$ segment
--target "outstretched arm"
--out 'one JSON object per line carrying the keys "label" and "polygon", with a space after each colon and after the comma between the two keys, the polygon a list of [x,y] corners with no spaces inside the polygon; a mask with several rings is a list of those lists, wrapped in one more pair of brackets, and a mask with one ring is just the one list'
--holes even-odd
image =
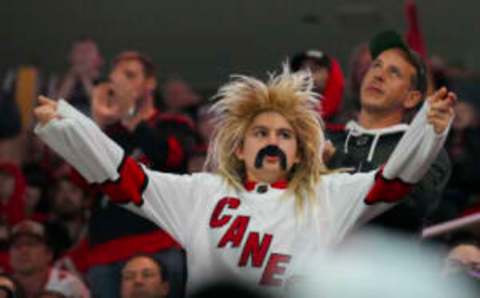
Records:
{"label": "outstretched arm", "polygon": [[108,180],[116,180],[119,176],[117,170],[124,156],[123,150],[106,136],[96,125],[93,121],[86,117],[63,101],[57,102],[45,97],[39,96],[39,104],[34,110],[34,114],[39,123],[35,128],[35,132],[44,142],[78,170],[81,175],[90,183],[102,183]]}
{"label": "outstretched arm", "polygon": [[191,229],[189,223],[193,215],[197,212],[201,213],[204,206],[203,198],[209,198],[208,194],[199,198],[198,190],[203,188],[206,183],[220,183],[212,175],[182,176],[151,171],[124,154],[123,150],[103,133],[94,122],[79,112],[63,100],[57,102],[44,97],[40,97],[38,106],[34,112],[39,122],[34,132],[48,145],[76,169],[83,177],[88,182],[97,186],[116,203],[127,204],[128,208],[132,209],[158,224],[184,245]]}
{"label": "outstretched arm", "polygon": [[456,101],[456,95],[443,87],[429,97],[413,120],[409,128],[396,147],[385,166],[383,173],[385,178],[390,179],[399,178],[405,182],[412,183],[416,183],[425,175],[433,161],[437,158],[439,152],[444,146],[454,114],[453,107]]}
{"label": "outstretched arm", "polygon": [[417,183],[423,177],[437,157],[445,142],[454,113],[452,108],[455,102],[456,96],[443,88],[429,98],[417,114],[409,128],[400,141],[384,167],[380,170],[366,173],[348,174],[338,174],[338,179],[332,179],[328,185],[330,193],[331,203],[335,214],[337,234],[339,238],[358,224],[365,222],[385,211],[411,192],[413,184]]}
{"label": "outstretched arm", "polygon": [[409,128],[400,141],[377,178],[375,183],[367,197],[366,202],[373,203],[384,201],[390,202],[397,201],[410,192],[410,185],[417,183],[424,177],[436,159],[446,140],[450,126],[454,116],[453,106],[456,101],[456,95],[443,87],[428,98],[413,120]]}

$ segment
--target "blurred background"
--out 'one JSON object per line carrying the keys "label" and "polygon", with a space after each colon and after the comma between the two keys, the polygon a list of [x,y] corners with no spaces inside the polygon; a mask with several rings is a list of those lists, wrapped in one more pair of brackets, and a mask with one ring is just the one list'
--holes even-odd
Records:
{"label": "blurred background", "polygon": [[[404,10],[404,0],[347,0],[325,1],[304,0],[224,1],[197,1],[193,0],[161,1],[148,0],[134,1],[117,0],[49,1],[20,0],[2,2],[0,12],[0,35],[2,42],[0,49],[0,70],[23,64],[34,64],[49,72],[60,72],[67,67],[66,55],[73,40],[83,36],[89,36],[96,40],[107,62],[122,49],[137,49],[151,56],[158,66],[158,73],[162,78],[171,73],[180,74],[199,90],[213,90],[232,73],[237,72],[263,75],[265,71],[275,69],[289,55],[307,48],[319,48],[337,57],[343,66],[347,68],[349,55],[354,46],[369,39],[378,31],[389,28],[405,31],[407,25]],[[429,55],[438,55],[447,60],[450,65],[474,72],[480,70],[480,41],[476,38],[480,33],[478,22],[479,2],[472,0],[453,1],[443,0],[422,0],[417,3],[421,25]]]}

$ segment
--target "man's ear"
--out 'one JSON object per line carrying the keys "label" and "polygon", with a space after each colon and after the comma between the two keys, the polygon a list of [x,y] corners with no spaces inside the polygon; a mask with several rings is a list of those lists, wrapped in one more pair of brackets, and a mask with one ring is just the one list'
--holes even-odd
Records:
{"label": "man's ear", "polygon": [[406,100],[403,103],[403,107],[408,110],[409,110],[416,107],[423,99],[422,93],[420,91],[416,90],[410,90],[408,92]]}

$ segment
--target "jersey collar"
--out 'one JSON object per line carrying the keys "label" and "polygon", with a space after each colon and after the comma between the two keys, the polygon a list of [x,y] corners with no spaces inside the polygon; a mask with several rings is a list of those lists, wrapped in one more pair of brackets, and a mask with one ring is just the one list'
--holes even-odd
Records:
{"label": "jersey collar", "polygon": [[[244,186],[246,190],[250,192],[251,191],[255,190],[259,185],[265,185],[264,183],[247,180],[244,182]],[[286,180],[279,180],[269,185],[271,188],[280,189],[286,189],[288,186],[288,181]]]}

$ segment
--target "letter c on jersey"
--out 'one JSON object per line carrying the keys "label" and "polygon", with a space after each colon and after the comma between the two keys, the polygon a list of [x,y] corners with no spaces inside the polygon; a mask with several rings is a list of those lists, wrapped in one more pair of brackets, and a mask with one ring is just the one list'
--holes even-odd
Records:
{"label": "letter c on jersey", "polygon": [[232,217],[231,215],[223,215],[222,217],[223,210],[227,207],[230,209],[236,209],[238,208],[240,204],[240,200],[236,198],[230,197],[227,197],[220,199],[213,211],[210,221],[210,227],[213,228],[218,228],[223,226],[229,222]]}

